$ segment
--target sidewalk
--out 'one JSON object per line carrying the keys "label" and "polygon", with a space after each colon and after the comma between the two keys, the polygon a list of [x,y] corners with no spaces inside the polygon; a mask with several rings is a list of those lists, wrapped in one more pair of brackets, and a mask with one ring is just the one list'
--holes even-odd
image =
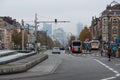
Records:
{"label": "sidewalk", "polygon": [[26,71],[37,64],[43,61],[48,58],[48,55],[44,54],[36,54],[34,55],[23,59],[17,60],[19,61],[12,62],[8,64],[2,65],[0,65],[0,73],[1,75],[6,74],[16,73],[21,72],[25,72]]}
{"label": "sidewalk", "polygon": [[[61,64],[62,60],[62,59],[56,56],[56,57],[49,55],[49,58],[41,63],[30,69],[25,72],[21,73],[6,75],[2,75],[0,76],[0,80],[6,80],[19,79],[30,77],[35,77],[49,74],[54,72],[59,65]],[[46,54],[45,52],[44,54]]]}

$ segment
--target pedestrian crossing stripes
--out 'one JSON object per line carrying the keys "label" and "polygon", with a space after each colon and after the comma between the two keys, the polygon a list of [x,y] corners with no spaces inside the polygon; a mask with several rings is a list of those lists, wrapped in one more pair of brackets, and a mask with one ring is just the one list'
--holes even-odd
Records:
{"label": "pedestrian crossing stripes", "polygon": [[100,53],[94,53],[88,54],[84,53],[83,55],[83,53],[79,54],[72,53],[71,55],[75,56],[79,56],[88,57],[97,57],[101,56]]}

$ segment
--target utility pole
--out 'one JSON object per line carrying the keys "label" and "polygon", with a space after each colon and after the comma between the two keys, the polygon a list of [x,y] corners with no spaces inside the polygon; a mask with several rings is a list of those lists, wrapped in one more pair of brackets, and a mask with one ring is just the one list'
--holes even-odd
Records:
{"label": "utility pole", "polygon": [[21,27],[22,31],[22,50],[24,50],[24,21],[22,19],[22,29]]}
{"label": "utility pole", "polygon": [[38,27],[37,23],[38,25],[37,18],[37,14],[35,14],[35,22],[34,20],[35,24],[35,51],[37,54],[37,36]]}

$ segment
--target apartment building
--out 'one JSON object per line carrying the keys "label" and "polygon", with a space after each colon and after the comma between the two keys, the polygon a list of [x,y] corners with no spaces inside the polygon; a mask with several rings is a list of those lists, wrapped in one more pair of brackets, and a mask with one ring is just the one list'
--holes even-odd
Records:
{"label": "apartment building", "polygon": [[116,42],[117,39],[117,43],[120,39],[120,4],[118,2],[114,1],[112,2],[108,5],[107,5],[105,10],[104,10],[99,18],[93,17],[92,20],[90,30],[92,34],[92,38],[96,38],[102,41],[107,42],[112,42],[110,41]]}

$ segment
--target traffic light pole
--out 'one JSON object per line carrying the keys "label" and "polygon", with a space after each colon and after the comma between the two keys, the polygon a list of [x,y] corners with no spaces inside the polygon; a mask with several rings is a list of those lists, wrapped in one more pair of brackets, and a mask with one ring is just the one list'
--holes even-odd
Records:
{"label": "traffic light pole", "polygon": [[35,51],[37,54],[37,34],[38,28],[37,23],[38,25],[37,18],[37,14],[35,14]]}

